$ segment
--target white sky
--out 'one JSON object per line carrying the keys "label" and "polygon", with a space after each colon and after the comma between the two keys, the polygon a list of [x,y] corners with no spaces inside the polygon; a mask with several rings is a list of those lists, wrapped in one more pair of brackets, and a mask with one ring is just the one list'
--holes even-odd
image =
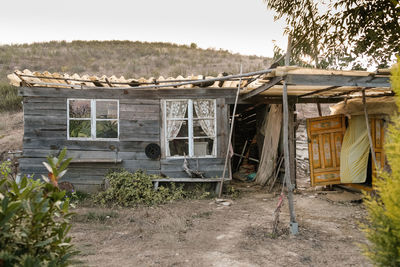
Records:
{"label": "white sky", "polygon": [[199,1],[187,0],[115,0],[111,1],[103,0],[41,0],[37,1],[27,0],[1,0],[0,5],[1,10],[0,23],[0,44],[26,43],[56,40],[119,40],[171,42],[181,44],[189,44],[193,42],[202,48],[220,48],[243,54],[273,56],[273,39],[283,48],[286,46],[286,39],[283,35],[284,22],[274,22],[273,18],[274,12],[267,10],[263,0],[203,0]]}

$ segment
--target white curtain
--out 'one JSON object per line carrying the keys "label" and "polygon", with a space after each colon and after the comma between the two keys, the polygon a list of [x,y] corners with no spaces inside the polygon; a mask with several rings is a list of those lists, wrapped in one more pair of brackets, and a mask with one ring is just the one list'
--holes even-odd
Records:
{"label": "white curtain", "polygon": [[180,118],[184,119],[186,114],[187,106],[188,105],[186,101],[167,101],[166,105],[167,125],[167,139],[171,139],[175,138],[178,134],[181,128],[183,121],[181,120],[167,120],[170,118]]}
{"label": "white curtain", "polygon": [[358,116],[352,116],[349,120],[349,125],[346,131],[343,139],[342,146],[340,154],[340,178],[342,183],[365,183],[367,175],[368,160],[370,149],[368,134],[365,118],[362,114]]}
{"label": "white curtain", "polygon": [[[215,116],[215,108],[214,101],[212,100],[194,100],[193,102],[194,108],[198,118],[214,118]],[[207,136],[213,140],[214,140],[215,136],[215,120],[213,119],[202,119],[204,120],[199,120],[200,125],[202,129],[207,135]]]}

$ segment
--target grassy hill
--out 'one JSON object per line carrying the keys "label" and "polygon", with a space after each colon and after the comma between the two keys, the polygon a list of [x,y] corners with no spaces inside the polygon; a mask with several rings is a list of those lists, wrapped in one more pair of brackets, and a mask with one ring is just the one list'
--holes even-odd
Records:
{"label": "grassy hill", "polygon": [[154,77],[162,76],[167,77],[172,76],[198,74],[214,76],[221,72],[238,73],[240,64],[242,64],[244,72],[262,69],[270,64],[270,58],[233,54],[226,50],[204,49],[197,48],[197,44],[185,45],[158,42],[106,41],[75,41],[71,42],[61,41],[27,44],[0,45],[0,111],[19,110],[21,101],[16,96],[16,89],[8,85],[7,74],[11,73],[16,69],[28,69],[36,71],[47,71],[73,74],[106,75],[123,76],[127,78]]}
{"label": "grassy hill", "polygon": [[245,56],[238,54],[233,54],[225,50],[205,49],[199,49],[196,44],[186,45],[179,45],[168,43],[158,43],[123,41],[76,41],[70,42],[58,41],[41,43],[6,45],[0,46],[0,82],[6,81],[6,75],[17,68],[21,70],[27,68],[31,70],[85,74],[101,74],[121,76],[128,78],[133,78],[157,76],[172,76],[196,74],[215,75],[221,72],[235,73],[239,71],[239,66],[242,62],[244,71],[251,71],[264,68],[270,62],[269,58],[254,56]]}

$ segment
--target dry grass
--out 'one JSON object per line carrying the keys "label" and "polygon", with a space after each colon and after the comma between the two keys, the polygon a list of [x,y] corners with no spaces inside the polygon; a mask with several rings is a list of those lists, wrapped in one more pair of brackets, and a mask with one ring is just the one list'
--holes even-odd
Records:
{"label": "dry grass", "polygon": [[0,114],[0,161],[5,159],[5,158],[9,157],[8,151],[20,150],[22,146],[23,130],[23,116],[22,112],[15,113],[11,112],[4,112]]}
{"label": "dry grass", "polygon": [[6,75],[17,69],[29,69],[39,71],[62,72],[84,74],[101,74],[123,76],[127,78],[147,77],[188,75],[192,74],[215,75],[221,72],[237,73],[242,62],[244,71],[250,71],[262,68],[270,63],[270,59],[256,56],[245,56],[238,54],[233,54],[225,50],[205,49],[200,49],[193,45],[179,45],[168,43],[155,42],[109,41],[80,41],[66,42],[53,41],[51,42],[0,46],[0,81],[6,81]]}

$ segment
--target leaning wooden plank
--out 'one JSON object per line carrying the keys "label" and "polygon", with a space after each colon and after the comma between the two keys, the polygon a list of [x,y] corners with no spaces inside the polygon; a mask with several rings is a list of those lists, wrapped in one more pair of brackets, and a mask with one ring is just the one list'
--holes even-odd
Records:
{"label": "leaning wooden plank", "polygon": [[273,78],[267,83],[243,95],[240,96],[241,100],[245,100],[252,97],[257,95],[269,89],[282,81],[283,77],[278,76]]}
{"label": "leaning wooden plank", "polygon": [[273,104],[267,114],[266,122],[264,130],[265,134],[262,154],[260,159],[260,163],[255,182],[258,184],[263,185],[272,177],[274,172],[278,153],[278,148],[282,123],[282,109],[281,105]]}

